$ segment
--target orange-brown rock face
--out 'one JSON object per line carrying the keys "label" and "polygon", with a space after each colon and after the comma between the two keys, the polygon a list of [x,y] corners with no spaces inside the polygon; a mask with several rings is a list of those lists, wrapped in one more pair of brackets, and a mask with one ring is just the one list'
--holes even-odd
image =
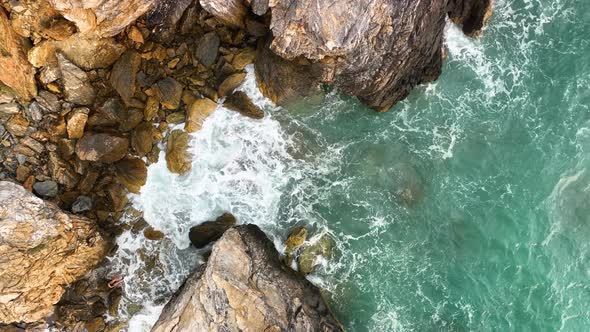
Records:
{"label": "orange-brown rock face", "polygon": [[29,100],[37,94],[37,90],[34,77],[35,71],[30,63],[28,62],[22,39],[16,33],[13,29],[4,10],[0,6],[0,81],[14,90],[19,97],[25,100]]}
{"label": "orange-brown rock face", "polygon": [[108,243],[98,232],[92,220],[62,212],[58,207],[35,196],[19,185],[10,182],[0,181],[0,262],[2,266],[0,270],[0,322],[6,323],[17,322],[33,322],[38,321],[53,313],[53,305],[58,302],[64,292],[64,287],[83,276],[102,260],[108,250]]}

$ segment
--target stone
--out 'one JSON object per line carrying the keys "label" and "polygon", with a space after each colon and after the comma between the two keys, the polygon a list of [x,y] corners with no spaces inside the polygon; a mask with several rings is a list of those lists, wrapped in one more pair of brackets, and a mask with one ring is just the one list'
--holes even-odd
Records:
{"label": "stone", "polygon": [[168,78],[161,80],[157,83],[158,93],[159,99],[162,106],[167,109],[172,110],[177,109],[180,105],[183,89],[183,85],[172,78],[168,76]]}
{"label": "stone", "polygon": [[318,331],[328,332],[344,331],[332,314],[321,294],[319,289],[294,271],[283,265],[271,240],[255,225],[242,225],[230,229],[215,243],[207,263],[191,275],[181,288],[165,307],[153,328],[152,332],[189,331]]}
{"label": "stone", "polygon": [[126,158],[114,164],[115,172],[117,178],[119,182],[125,186],[130,192],[135,193],[139,193],[142,186],[146,183],[147,175],[147,167],[143,160],[136,158]]}
{"label": "stone", "polygon": [[66,286],[89,272],[105,257],[110,245],[101,235],[93,221],[63,212],[54,204],[38,198],[20,186],[6,181],[0,181],[0,260],[2,264],[0,283],[0,320],[4,323],[32,322],[39,321],[53,313],[55,304],[60,300]]}
{"label": "stone", "polygon": [[13,29],[9,20],[3,8],[0,8],[0,69],[0,81],[10,88],[22,99],[27,101],[33,98],[37,93],[37,88],[35,82],[35,71],[32,65],[28,62],[22,37],[18,36]]}
{"label": "stone", "polygon": [[53,39],[58,39],[65,38],[75,32],[75,26],[66,20],[45,0],[38,0],[34,1],[28,0],[26,1],[20,1],[18,8],[13,7],[11,14],[11,23],[16,33],[23,37],[34,39],[41,37]]}
{"label": "stone", "polygon": [[73,213],[78,214],[90,211],[92,207],[92,200],[91,198],[87,196],[81,195],[76,199],[72,205],[71,210]]}
{"label": "stone", "polygon": [[23,165],[19,165],[16,169],[16,177],[17,181],[21,182],[21,183],[25,181],[28,177],[31,171],[31,169],[30,168]]}
{"label": "stone", "polygon": [[148,97],[144,111],[144,120],[149,121],[153,120],[157,115],[158,114],[160,101],[159,100],[156,96],[151,96],[149,97]]}
{"label": "stone", "polygon": [[69,163],[58,156],[56,152],[50,152],[48,166],[52,179],[60,184],[64,185],[66,189],[71,190],[79,183],[80,177]]}
{"label": "stone", "polygon": [[236,54],[232,61],[232,66],[237,70],[244,70],[245,67],[250,64],[254,63],[254,61],[256,57],[256,50],[252,48],[247,48],[240,52],[241,53]]}
{"label": "stone", "polygon": [[30,119],[35,123],[36,123],[40,122],[43,118],[43,113],[42,108],[39,104],[39,103],[35,101],[30,104],[28,108],[26,108],[26,112]]}
{"label": "stone", "polygon": [[185,113],[181,111],[177,112],[175,112],[171,113],[166,116],[166,122],[170,124],[179,124],[185,122],[185,117],[186,119]]}
{"label": "stone", "polygon": [[236,89],[237,87],[241,85],[246,76],[246,73],[236,73],[232,75],[231,75],[224,80],[220,85],[218,89],[218,93],[219,97],[224,97],[228,95]]}
{"label": "stone", "polygon": [[116,35],[121,32],[134,21],[153,7],[157,0],[103,0],[99,1],[75,0],[48,0],[54,8],[62,14],[64,18],[74,23],[80,32],[88,35],[102,37],[111,37]]}
{"label": "stone", "polygon": [[26,133],[29,125],[29,121],[25,118],[20,115],[16,115],[11,117],[9,121],[6,124],[6,130],[15,136],[24,136]]}
{"label": "stone", "polygon": [[122,159],[127,153],[129,146],[129,139],[105,133],[87,133],[77,142],[75,152],[80,160],[95,161],[106,163],[112,163]]}
{"label": "stone", "polygon": [[18,114],[20,111],[20,107],[18,103],[14,102],[9,102],[11,103],[0,104],[0,115],[11,115]]}
{"label": "stone", "polygon": [[206,98],[200,98],[193,101],[187,111],[187,117],[185,126],[185,130],[190,133],[200,130],[205,119],[217,109],[218,104],[210,99]]}
{"label": "stone", "polygon": [[293,229],[285,242],[285,253],[287,264],[290,265],[292,261],[295,251],[301,246],[302,246],[307,238],[308,232],[306,228],[302,226]]}
{"label": "stone", "polygon": [[110,77],[110,82],[112,86],[119,94],[125,103],[129,103],[135,94],[136,90],[136,78],[141,62],[141,56],[135,51],[131,50],[124,53],[114,65]]}
{"label": "stone", "polygon": [[140,30],[135,26],[131,26],[129,29],[127,34],[129,39],[139,44],[143,44],[144,42],[144,37]]}
{"label": "stone", "polygon": [[88,119],[89,109],[87,108],[77,108],[68,113],[67,119],[67,131],[69,139],[75,139],[82,138],[84,131],[85,126]]}
{"label": "stone", "polygon": [[203,66],[208,67],[212,65],[216,61],[219,47],[220,43],[220,39],[216,32],[213,31],[206,34],[200,38],[198,42],[193,55],[195,59],[199,61]]}
{"label": "stone", "polygon": [[41,154],[45,149],[44,145],[39,142],[36,140],[30,137],[23,137],[20,141],[20,143],[28,147],[34,151],[38,154]]}
{"label": "stone", "polygon": [[59,66],[61,73],[61,79],[64,91],[64,99],[75,104],[82,105],[92,105],[96,97],[96,92],[89,79],[87,74],[68,60],[59,52],[57,55]]}
{"label": "stone", "polygon": [[147,227],[143,232],[145,238],[149,240],[156,241],[160,240],[164,238],[164,233],[155,229],[152,227]]}
{"label": "stone", "polygon": [[235,27],[242,28],[244,25],[244,21],[248,13],[248,9],[245,5],[245,2],[242,0],[200,0],[201,6],[208,12],[212,14],[220,19],[226,24]]}
{"label": "stone", "polygon": [[167,138],[166,151],[166,160],[168,169],[173,173],[182,174],[188,172],[191,168],[191,164],[190,155],[188,151],[189,136],[187,132],[178,129],[171,131]]}
{"label": "stone", "polygon": [[55,94],[41,89],[35,99],[39,105],[45,109],[46,111],[55,113],[61,111],[61,103],[58,97]]}
{"label": "stone", "polygon": [[90,37],[86,35],[78,33],[73,35],[67,39],[62,41],[55,41],[54,46],[57,51],[62,53],[66,58],[77,66],[86,71],[101,68],[107,68],[114,64],[120,57],[126,48],[122,45],[116,42],[114,38],[103,38],[99,39]]}
{"label": "stone", "polygon": [[242,91],[235,91],[225,99],[223,106],[231,110],[236,111],[245,116],[256,119],[260,119],[264,117],[264,112],[253,103],[247,95],[247,94]]}
{"label": "stone", "polygon": [[314,269],[317,263],[320,256],[328,259],[331,255],[332,249],[333,244],[331,238],[326,234],[318,239],[317,242],[311,244],[307,246],[302,249],[297,262],[298,270],[305,275],[310,274]]}
{"label": "stone", "polygon": [[143,111],[139,109],[135,108],[131,108],[121,114],[121,122],[119,127],[119,131],[123,132],[127,132],[132,130],[136,127],[142,122],[144,115]]}
{"label": "stone", "polygon": [[140,156],[144,156],[149,153],[152,149],[153,144],[155,139],[160,138],[161,140],[161,135],[158,130],[154,127],[152,123],[146,122],[141,122],[134,130],[131,136],[131,145],[136,154]]}
{"label": "stone", "polygon": [[88,127],[115,127],[120,125],[126,113],[125,107],[119,98],[115,97],[106,100],[102,105],[97,108],[93,114],[89,117],[88,122]]}
{"label": "stone", "polygon": [[213,242],[218,240],[223,234],[226,231],[230,228],[236,225],[236,219],[231,213],[225,213],[213,221],[208,221],[190,228],[189,234],[189,238],[192,244],[197,248],[202,248]]}
{"label": "stone", "polygon": [[64,138],[60,138],[57,142],[57,150],[60,156],[65,159],[69,159],[75,152],[76,141],[74,140]]}

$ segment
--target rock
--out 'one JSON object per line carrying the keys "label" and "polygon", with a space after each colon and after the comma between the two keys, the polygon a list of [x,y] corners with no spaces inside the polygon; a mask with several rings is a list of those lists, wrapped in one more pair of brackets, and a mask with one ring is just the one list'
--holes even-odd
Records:
{"label": "rock", "polygon": [[174,79],[170,77],[161,80],[157,83],[158,93],[159,98],[161,105],[167,109],[172,110],[177,109],[180,105],[183,89],[183,85],[178,82]]}
{"label": "rock", "polygon": [[153,123],[143,122],[134,129],[131,138],[131,145],[134,151],[140,156],[144,156],[149,153],[152,149],[153,144],[155,139],[161,139],[161,135],[158,130],[154,128]]}
{"label": "rock", "polygon": [[97,108],[95,112],[89,117],[88,122],[88,127],[115,127],[120,125],[127,112],[126,113],[125,107],[119,97],[107,99],[101,106]]}
{"label": "rock", "polygon": [[23,37],[34,39],[41,37],[59,40],[66,38],[75,32],[75,26],[70,22],[66,20],[45,0],[27,0],[25,1],[20,1],[18,8],[13,7],[11,14],[11,21],[14,31]]}
{"label": "rock", "polygon": [[49,0],[53,7],[57,10],[67,19],[75,23],[79,31],[85,34],[94,35],[101,37],[111,37],[121,32],[129,25],[142,15],[146,13],[156,2],[156,0],[105,0],[88,2],[87,0]]}
{"label": "rock", "polygon": [[256,57],[256,50],[252,48],[246,48],[246,49],[235,55],[235,56],[232,61],[232,66],[237,70],[244,70],[245,67],[250,64],[254,63],[254,61]]}
{"label": "rock", "polygon": [[124,185],[130,192],[135,193],[139,193],[142,186],[146,183],[147,175],[147,167],[144,162],[144,161],[138,158],[127,158],[129,159],[124,159],[114,164],[116,176],[120,183]]}
{"label": "rock", "polygon": [[125,103],[129,103],[135,94],[136,88],[136,77],[141,61],[141,56],[135,51],[131,50],[124,53],[114,65],[110,77],[110,82],[112,86],[119,94]]}
{"label": "rock", "polygon": [[81,34],[75,34],[65,40],[54,42],[56,50],[62,53],[66,58],[77,66],[85,70],[89,70],[101,68],[107,68],[114,64],[125,50],[124,46],[118,43],[112,38],[104,38],[100,39],[94,38],[89,38],[89,36]]}
{"label": "rock", "polygon": [[61,158],[54,152],[49,152],[49,158],[48,167],[52,178],[57,182],[65,186],[69,190],[73,189],[78,183],[80,179],[80,175],[76,173],[72,166],[66,161]]}
{"label": "rock", "polygon": [[9,102],[11,103],[0,104],[0,115],[11,115],[18,114],[20,111],[20,107],[18,103],[14,102]]}
{"label": "rock", "polygon": [[131,26],[127,34],[129,39],[139,44],[143,44],[144,42],[144,37],[140,30],[135,26]]}
{"label": "rock", "polygon": [[285,242],[285,252],[287,264],[290,265],[294,255],[296,249],[303,245],[307,237],[308,232],[306,228],[302,226],[293,229]]}
{"label": "rock", "polygon": [[164,234],[161,232],[157,230],[152,227],[147,227],[143,232],[145,238],[149,240],[156,241],[161,240],[163,237],[164,239]]}
{"label": "rock", "polygon": [[191,276],[164,309],[151,331],[156,332],[185,331],[344,331],[333,315],[323,299],[318,288],[290,269],[283,265],[273,244],[256,225],[242,225],[228,230],[215,244],[207,263]]}
{"label": "rock", "polygon": [[[469,34],[479,31],[490,15],[493,0],[404,0],[400,1],[368,0],[312,0],[302,1],[292,0],[270,1],[200,0],[202,6],[222,21],[239,25],[248,5],[258,12],[270,12],[272,39],[269,49],[278,57],[261,56],[257,57],[257,66],[266,67],[261,71],[257,69],[258,79],[265,88],[261,90],[278,103],[287,98],[278,92],[282,91],[304,95],[320,83],[332,84],[340,90],[354,96],[376,110],[385,111],[398,101],[403,100],[416,85],[432,81],[439,76],[442,66],[442,44],[446,17],[450,16],[452,20],[463,25],[464,31]],[[300,80],[282,74],[293,70],[280,67],[305,64],[306,75],[316,79],[306,81],[307,87],[302,85]]]}
{"label": "rock", "polygon": [[240,113],[245,116],[256,119],[260,119],[264,117],[264,112],[254,104],[247,95],[247,94],[241,91],[235,91],[224,101],[223,106],[231,110],[236,111]]}
{"label": "rock", "polygon": [[57,150],[60,156],[65,159],[69,159],[75,152],[75,148],[76,142],[77,141],[64,138],[60,138],[57,143]]}
{"label": "rock", "polygon": [[57,96],[50,92],[42,90],[43,91],[39,91],[39,93],[36,98],[37,103],[47,111],[52,112],[57,112],[61,111],[61,104]]}
{"label": "rock", "polygon": [[203,66],[208,67],[214,63],[217,58],[219,45],[220,45],[220,39],[216,32],[214,31],[208,33],[201,37],[197,43],[193,57],[200,62]]}
{"label": "rock", "polygon": [[36,182],[33,186],[34,193],[43,198],[53,198],[57,196],[58,194],[58,184],[54,181],[49,181],[51,180],[47,181]]}
{"label": "rock", "polygon": [[16,169],[16,177],[17,181],[21,182],[21,183],[25,181],[28,177],[31,171],[31,169],[30,168],[23,165],[19,165]]}
{"label": "rock", "polygon": [[129,140],[126,138],[120,137],[105,133],[87,133],[76,143],[76,154],[81,160],[94,161],[98,161],[106,163],[111,163],[122,159],[127,153],[129,146]]}
{"label": "rock", "polygon": [[148,97],[144,111],[144,120],[149,121],[153,120],[157,115],[159,110],[159,106],[160,102],[158,98],[154,96],[149,96],[151,97]]}
{"label": "rock", "polygon": [[61,78],[64,91],[65,99],[66,100],[75,104],[82,105],[91,105],[94,101],[96,97],[96,93],[94,87],[90,84],[88,76],[85,72],[66,59],[62,54],[58,53],[57,55],[59,66],[61,73]]}
{"label": "rock", "polygon": [[131,108],[121,114],[120,113],[120,118],[121,122],[119,127],[119,131],[123,132],[127,132],[132,130],[136,127],[142,122],[144,115],[142,110],[135,108]]}
{"label": "rock", "polygon": [[189,136],[187,132],[178,129],[172,131],[167,138],[166,151],[166,160],[168,169],[172,172],[179,174],[183,174],[187,172],[191,169],[191,163],[190,156],[187,150],[188,150]]}
{"label": "rock", "polygon": [[192,244],[197,248],[202,248],[206,246],[210,243],[218,240],[223,234],[226,231],[231,227],[236,225],[236,219],[232,214],[228,213],[224,213],[214,221],[207,221],[197,226],[191,227],[189,234],[189,238]]}
{"label": "rock", "polygon": [[185,113],[181,111],[177,112],[175,112],[171,113],[166,116],[166,122],[169,124],[179,124],[185,122],[185,117],[186,119]]}
{"label": "rock", "polygon": [[103,259],[108,250],[108,243],[100,234],[94,223],[88,219],[64,213],[54,204],[41,200],[21,187],[9,182],[1,181],[0,186],[0,261],[2,261],[2,269],[0,273],[0,320],[4,323],[38,321],[53,313],[53,305],[58,302],[64,292],[64,287],[86,274]]}
{"label": "rock", "polygon": [[39,104],[39,103],[35,101],[30,104],[28,108],[26,108],[26,112],[30,119],[35,123],[36,123],[40,122],[43,118],[43,113],[42,108]]}
{"label": "rock", "polygon": [[30,137],[24,137],[20,140],[20,144],[21,143],[34,151],[38,154],[42,153],[45,149],[44,145],[40,143],[36,140]]}
{"label": "rock", "polygon": [[87,108],[76,108],[68,114],[67,127],[68,137],[71,139],[77,139],[82,137],[84,133],[85,126],[88,119],[89,109]]}
{"label": "rock", "polygon": [[190,133],[195,132],[201,129],[204,120],[217,109],[218,104],[211,100],[207,98],[201,98],[194,101],[190,106],[187,112],[187,117],[185,126],[185,130]]}
{"label": "rock", "polygon": [[179,22],[188,6],[194,1],[192,0],[175,0],[172,6],[171,3],[164,1],[157,1],[156,5],[146,16],[147,27],[156,33],[153,34],[160,40],[168,40],[176,33],[178,33],[177,26],[178,22]]}
{"label": "rock", "polygon": [[0,69],[0,81],[12,89],[21,98],[28,101],[34,97],[37,93],[37,88],[35,82],[35,70],[28,61],[24,47],[24,43],[20,36],[15,33],[3,8],[0,8]]}
{"label": "rock", "polygon": [[319,257],[329,258],[331,256],[332,246],[332,242],[331,238],[327,235],[323,235],[318,241],[314,243],[303,248],[299,256],[298,261],[298,270],[305,275],[309,274],[313,271]]}
{"label": "rock", "polygon": [[246,76],[246,73],[236,73],[232,75],[231,75],[224,80],[220,85],[218,89],[218,93],[219,97],[224,97],[231,93],[232,92],[242,83]]}
{"label": "rock", "polygon": [[24,136],[26,133],[29,125],[29,121],[25,118],[20,115],[16,115],[11,117],[9,121],[6,124],[6,130],[15,136]]}
{"label": "rock", "polygon": [[87,196],[81,195],[75,201],[72,205],[71,210],[73,213],[77,214],[86,212],[91,210],[92,206],[92,200],[91,198]]}

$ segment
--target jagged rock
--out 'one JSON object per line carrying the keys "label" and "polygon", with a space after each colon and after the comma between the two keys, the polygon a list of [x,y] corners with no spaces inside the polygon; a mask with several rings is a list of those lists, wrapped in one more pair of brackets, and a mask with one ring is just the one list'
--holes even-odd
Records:
{"label": "jagged rock", "polygon": [[207,221],[197,226],[191,227],[189,234],[189,238],[192,244],[197,248],[202,248],[206,246],[210,243],[218,240],[223,234],[226,231],[231,227],[236,225],[236,218],[232,214],[228,213],[224,213],[214,221]]}
{"label": "jagged rock", "polygon": [[172,110],[177,109],[180,105],[183,89],[183,85],[172,78],[168,76],[168,78],[161,80],[157,83],[158,93],[159,98],[161,105],[167,109]]}
{"label": "jagged rock", "polygon": [[230,229],[216,242],[206,265],[190,276],[176,295],[165,307],[152,332],[186,331],[343,331],[342,327],[333,316],[323,299],[318,288],[290,269],[283,265],[273,244],[256,225],[243,225]]}
{"label": "jagged rock", "polygon": [[149,153],[152,149],[153,144],[156,139],[161,139],[162,137],[158,130],[154,128],[153,124],[147,122],[143,122],[134,129],[131,138],[131,146],[139,156],[144,156]]}
{"label": "jagged rock", "polygon": [[85,126],[88,119],[89,109],[87,108],[78,108],[73,110],[68,114],[67,127],[68,137],[71,139],[77,139],[82,137],[84,133]]}
{"label": "jagged rock", "polygon": [[302,273],[306,275],[311,273],[316,265],[319,257],[329,258],[331,254],[333,245],[331,238],[327,235],[323,235],[318,241],[307,246],[302,249],[298,259],[298,270]]}
{"label": "jagged rock", "polygon": [[113,87],[119,94],[123,100],[127,103],[133,98],[136,90],[136,77],[141,61],[141,56],[135,51],[131,50],[124,53],[114,65],[111,73],[110,82]]}
{"label": "jagged rock", "polygon": [[35,82],[35,70],[28,61],[21,37],[17,35],[11,26],[10,22],[3,8],[0,8],[0,81],[12,89],[21,98],[28,101],[37,94],[37,90]]}
{"label": "jagged rock", "polygon": [[81,160],[94,161],[98,161],[106,163],[111,163],[122,159],[127,153],[129,146],[129,140],[126,138],[120,137],[105,133],[87,133],[76,143],[76,154]]}
{"label": "jagged rock", "polygon": [[248,11],[245,5],[243,0],[200,0],[201,6],[208,12],[221,19],[225,23],[231,26],[238,27],[244,27],[244,20],[247,15]]}
{"label": "jagged rock", "polygon": [[253,103],[247,95],[247,94],[242,91],[235,91],[224,101],[223,106],[231,110],[237,111],[243,115],[251,118],[260,119],[264,117],[264,112]]}
{"label": "jagged rock", "polygon": [[20,111],[20,107],[18,103],[15,102],[12,102],[8,103],[0,104],[0,115],[11,115],[18,114]]}
{"label": "jagged rock", "polygon": [[91,210],[92,206],[92,200],[91,198],[87,196],[81,195],[75,200],[73,204],[72,203],[71,211],[76,214],[83,213]]}
{"label": "jagged rock", "polygon": [[285,242],[285,253],[287,264],[291,264],[295,251],[302,245],[303,245],[307,237],[308,232],[306,228],[302,226],[293,229]]}
{"label": "jagged rock", "polygon": [[122,184],[131,192],[135,193],[139,193],[142,186],[146,183],[147,175],[147,167],[144,162],[144,161],[138,158],[128,158],[120,161],[114,164],[115,168],[115,172],[118,180]]}
{"label": "jagged rock", "polygon": [[192,133],[197,131],[201,129],[204,120],[217,109],[218,104],[211,100],[207,98],[201,98],[195,100],[190,106],[187,112],[187,118],[185,126],[185,130]]}
{"label": "jagged rock", "polygon": [[61,74],[61,78],[65,96],[64,99],[75,104],[82,105],[91,105],[94,101],[96,97],[96,91],[90,82],[87,74],[71,62],[65,58],[62,54],[58,53],[57,57]]}
{"label": "jagged rock", "polygon": [[166,40],[177,32],[176,28],[185,11],[194,0],[175,0],[174,2],[166,1],[157,1],[156,5],[146,16],[146,20],[147,26],[150,30],[155,31],[155,35],[161,40]]}
{"label": "jagged rock", "polygon": [[52,198],[57,196],[58,192],[58,184],[54,181],[48,180],[50,181],[46,181],[36,182],[33,186],[34,193],[41,197],[46,198]]}
{"label": "jagged rock", "polygon": [[49,158],[48,167],[52,178],[57,182],[63,185],[68,189],[74,188],[78,183],[80,179],[80,175],[76,173],[72,166],[66,161],[61,158],[54,152],[49,152]]}
{"label": "jagged rock", "polygon": [[218,93],[219,97],[224,97],[231,93],[232,92],[242,83],[246,76],[246,73],[235,73],[226,78],[220,85],[218,89]]}
{"label": "jagged rock", "polygon": [[219,45],[220,45],[220,39],[216,32],[213,31],[208,33],[201,37],[197,43],[194,54],[194,58],[206,67],[210,66],[214,63],[217,58]]}
{"label": "jagged rock", "polygon": [[29,125],[29,121],[25,118],[18,114],[13,116],[12,116],[8,122],[6,124],[6,130],[15,136],[24,136],[26,133]]}
{"label": "jagged rock", "polygon": [[156,0],[128,0],[124,1],[116,0],[100,0],[96,1],[78,0],[49,0],[53,7],[57,10],[67,19],[75,23],[80,32],[90,35],[96,35],[100,37],[110,37],[116,35],[122,31],[139,17],[148,11],[156,2]]}
{"label": "jagged rock", "polygon": [[103,259],[108,249],[108,244],[98,231],[94,223],[88,219],[64,213],[54,204],[41,200],[20,186],[9,182],[0,181],[0,260],[2,264],[0,271],[0,321],[4,323],[19,322],[32,322],[40,320],[52,313],[54,304],[58,302],[64,291],[65,286],[86,274]]}
{"label": "jagged rock", "polygon": [[179,174],[183,174],[187,172],[191,169],[191,165],[190,156],[188,151],[189,136],[187,132],[178,129],[173,131],[168,135],[166,147],[166,160],[168,169],[172,172]]}
{"label": "jagged rock", "polygon": [[52,93],[44,90],[38,92],[38,94],[36,98],[35,98],[38,104],[43,107],[46,111],[51,112],[59,112],[61,109],[61,104],[58,97]]}
{"label": "jagged rock", "polygon": [[99,106],[96,110],[90,117],[88,120],[89,127],[114,127],[119,126],[122,120],[121,119],[126,112],[125,107],[119,98],[115,97],[107,99],[101,106]]}

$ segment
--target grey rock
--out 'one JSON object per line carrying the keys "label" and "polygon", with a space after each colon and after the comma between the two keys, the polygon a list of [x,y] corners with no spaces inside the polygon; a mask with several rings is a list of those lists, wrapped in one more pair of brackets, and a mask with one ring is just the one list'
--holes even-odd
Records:
{"label": "grey rock", "polygon": [[96,91],[90,82],[87,74],[81,69],[65,58],[62,54],[58,53],[57,56],[61,73],[61,78],[65,96],[65,100],[80,105],[91,105],[94,101],[96,97]]}
{"label": "grey rock", "polygon": [[6,131],[5,127],[1,124],[0,125],[0,137],[5,136],[3,135],[7,132]]}
{"label": "grey rock", "polygon": [[319,289],[297,273],[283,265],[273,244],[256,225],[242,225],[230,229],[216,242],[207,263],[192,275],[188,279],[176,295],[165,307],[151,332],[186,331],[322,331],[343,331],[342,327],[333,316],[321,295]]}
{"label": "grey rock", "polygon": [[206,34],[200,38],[197,44],[194,55],[195,59],[199,61],[203,65],[207,67],[211,66],[215,61],[217,57],[218,53],[218,49],[220,44],[220,39],[216,32],[213,31]]}
{"label": "grey rock", "polygon": [[22,165],[26,162],[27,158],[28,157],[23,154],[18,153],[15,157],[16,157],[17,161],[20,165]]}
{"label": "grey rock", "polygon": [[46,198],[52,198],[58,195],[58,184],[54,181],[49,180],[49,181],[36,182],[33,186],[34,193],[41,197]]}
{"label": "grey rock", "polygon": [[61,111],[61,104],[58,97],[52,93],[48,91],[44,90],[40,91],[36,98],[36,100],[40,106],[41,106],[46,110],[50,112],[57,112]]}
{"label": "grey rock", "polygon": [[92,206],[92,200],[90,197],[82,195],[78,197],[72,205],[71,210],[72,212],[77,214],[80,213],[86,212],[91,210]]}
{"label": "grey rock", "polygon": [[12,103],[8,103],[0,104],[0,115],[11,115],[19,113],[20,109],[19,104],[15,102],[10,102]]}
{"label": "grey rock", "polygon": [[33,122],[37,122],[41,121],[43,117],[43,113],[42,109],[44,109],[35,101],[29,105],[29,106],[27,110],[28,115]]}

